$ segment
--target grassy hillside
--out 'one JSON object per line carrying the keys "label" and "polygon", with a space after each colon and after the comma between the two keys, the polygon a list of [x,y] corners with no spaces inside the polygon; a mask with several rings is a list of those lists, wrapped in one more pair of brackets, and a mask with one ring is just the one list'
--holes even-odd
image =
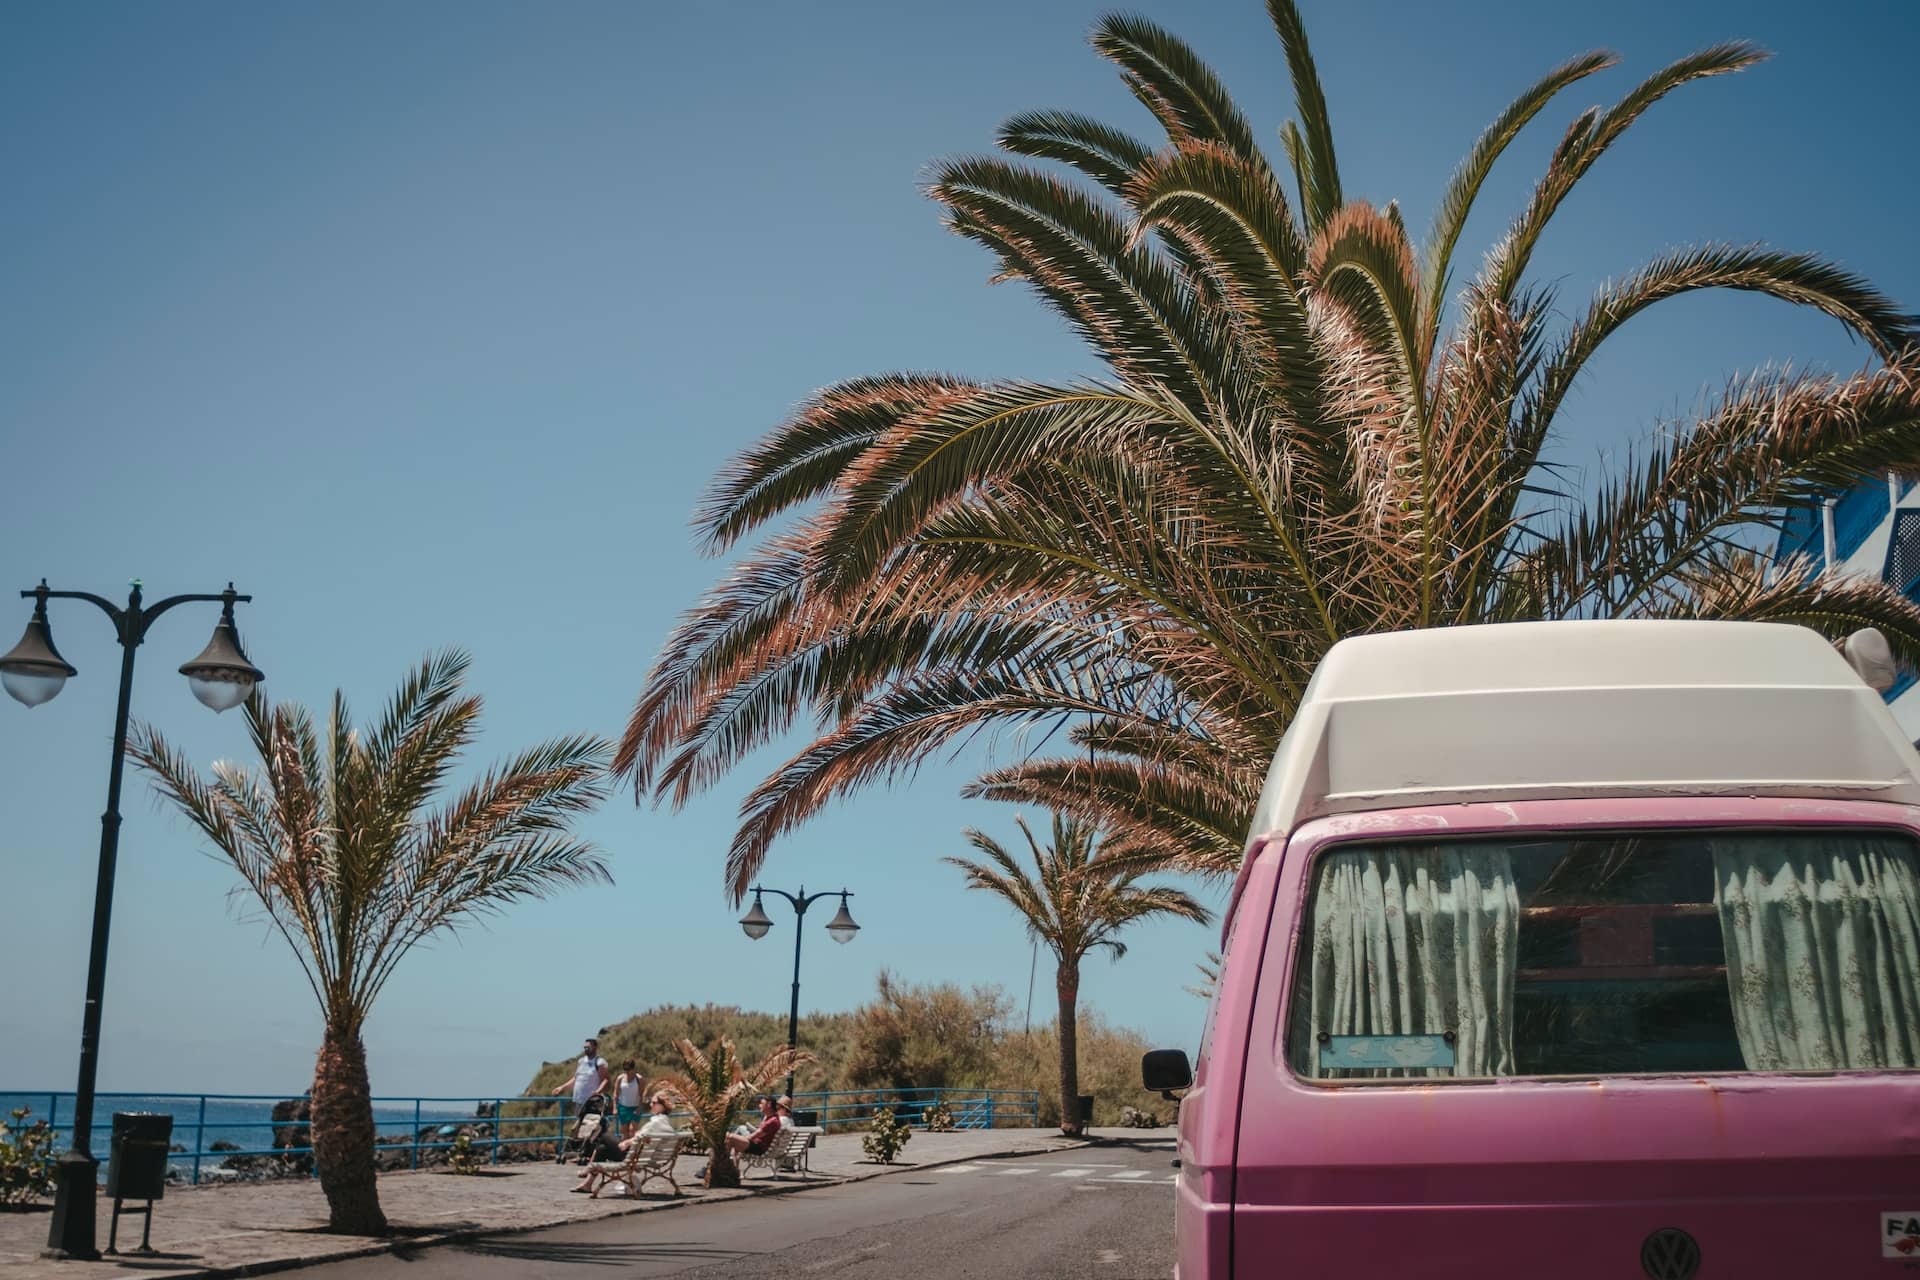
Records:
{"label": "grassy hillside", "polygon": [[[723,1035],[731,1035],[742,1058],[752,1064],[786,1042],[787,1016],[712,1004],[663,1006],[636,1014],[600,1031],[601,1052],[616,1074],[624,1060],[632,1058],[649,1078],[685,1070],[672,1041],[684,1037],[703,1047],[712,1045]],[[843,1070],[832,1064],[843,1064],[849,1059],[853,1013],[804,1015],[799,1021],[799,1045],[820,1057],[822,1065],[804,1069],[795,1086],[801,1090],[845,1088]],[[546,1093],[572,1077],[575,1059],[543,1064],[527,1089],[528,1094]]]}
{"label": "grassy hillside", "polygon": [[[821,1060],[798,1073],[798,1091],[917,1087],[1034,1089],[1040,1092],[1042,1124],[1058,1123],[1056,1036],[1050,1023],[1026,1035],[1012,1025],[1012,1003],[999,988],[903,984],[882,973],[875,999],[851,1012],[805,1016],[799,1023],[799,1043]],[[704,1047],[729,1034],[745,1060],[754,1062],[785,1041],[786,1016],[719,1005],[684,1006],[649,1009],[600,1031],[601,1050],[615,1071],[631,1056],[649,1078],[683,1069],[671,1042],[683,1036]],[[1109,1025],[1095,1010],[1083,1009],[1080,1022],[1080,1088],[1096,1096],[1096,1124],[1115,1124],[1125,1104],[1171,1117],[1172,1105],[1138,1088],[1140,1055],[1150,1046],[1138,1033]],[[543,1095],[571,1077],[573,1060],[542,1064],[526,1092]]]}

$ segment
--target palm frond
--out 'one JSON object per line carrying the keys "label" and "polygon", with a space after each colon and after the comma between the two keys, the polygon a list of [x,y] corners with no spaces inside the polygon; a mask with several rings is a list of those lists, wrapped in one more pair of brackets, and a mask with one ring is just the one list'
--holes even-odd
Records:
{"label": "palm frond", "polygon": [[1568,131],[1526,209],[1491,255],[1482,276],[1488,296],[1504,300],[1511,298],[1529,264],[1533,250],[1566,196],[1616,140],[1653,105],[1682,85],[1695,80],[1736,72],[1760,62],[1768,55],[1745,40],[1717,44],[1680,59],[1648,77],[1611,109],[1582,115]]}
{"label": "palm frond", "polygon": [[1056,160],[1080,170],[1116,196],[1123,196],[1139,164],[1153,152],[1151,147],[1126,133],[1084,115],[1066,111],[1037,111],[1019,114],[1002,123],[995,139],[1003,150],[1030,158]]}
{"label": "palm frond", "polygon": [[1762,246],[1729,247],[1711,245],[1667,252],[1622,281],[1601,287],[1585,312],[1546,360],[1537,387],[1531,392],[1520,416],[1522,439],[1535,454],[1551,428],[1554,417],[1583,368],[1603,344],[1630,319],[1665,299],[1712,288],[1752,292],[1823,311],[1866,341],[1883,360],[1894,360],[1920,337],[1915,315],[1903,312],[1864,279],[1812,254],[1783,252]]}
{"label": "palm frond", "polygon": [[1620,617],[1642,606],[1656,589],[1744,529],[1769,519],[1771,510],[1854,484],[1866,476],[1920,469],[1920,363],[1910,360],[1849,380],[1776,374],[1738,382],[1715,411],[1688,432],[1676,432],[1647,451],[1644,461],[1600,485],[1592,500],[1528,550],[1532,567],[1553,583],[1553,608],[1570,613]]}
{"label": "palm frond", "polygon": [[978,384],[940,374],[900,373],[852,380],[817,393],[798,413],[759,444],[730,461],[718,475],[695,518],[695,529],[711,551],[720,552],[765,521],[829,491],[855,458],[901,422],[943,402],[975,393]]}
{"label": "palm frond", "polygon": [[990,157],[963,157],[940,165],[929,193],[947,209],[950,228],[992,250],[1001,262],[1001,279],[1023,279],[1122,375],[1145,385],[1160,385],[1190,405],[1206,403],[1206,374],[1222,356],[1221,339],[1203,312],[1193,291],[1151,248],[1138,244],[1120,213],[1088,193],[1043,172]]}
{"label": "palm frond", "polygon": [[1483,132],[1450,181],[1440,201],[1425,250],[1424,314],[1428,325],[1424,346],[1430,355],[1437,338],[1453,254],[1476,199],[1494,165],[1514,139],[1556,95],[1580,79],[1617,64],[1618,56],[1603,50],[1577,56],[1553,70],[1523,93]]}
{"label": "palm frond", "polygon": [[1220,144],[1244,161],[1264,167],[1265,161],[1253,137],[1252,129],[1217,76],[1187,44],[1143,16],[1113,13],[1099,22],[1090,40],[1099,52],[1123,68],[1128,85],[1155,116],[1175,143],[1203,142]]}
{"label": "palm frond", "polygon": [[1304,169],[1300,194],[1303,214],[1309,232],[1317,232],[1344,202],[1327,106],[1298,6],[1293,0],[1268,0],[1268,11],[1283,46],[1295,92],[1300,143],[1288,145],[1298,172]]}

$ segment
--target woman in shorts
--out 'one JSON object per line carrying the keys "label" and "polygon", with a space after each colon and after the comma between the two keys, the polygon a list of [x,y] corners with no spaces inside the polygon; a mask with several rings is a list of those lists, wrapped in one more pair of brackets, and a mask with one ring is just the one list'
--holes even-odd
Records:
{"label": "woman in shorts", "polygon": [[614,1080],[617,1125],[624,1134],[628,1123],[638,1123],[644,1118],[641,1107],[644,1078],[638,1071],[636,1061],[632,1059],[623,1060],[621,1071]]}

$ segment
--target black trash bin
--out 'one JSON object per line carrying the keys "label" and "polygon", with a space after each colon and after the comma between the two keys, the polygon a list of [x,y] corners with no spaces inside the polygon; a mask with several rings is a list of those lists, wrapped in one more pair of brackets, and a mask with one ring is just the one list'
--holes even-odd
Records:
{"label": "black trash bin", "polygon": [[164,1197],[173,1117],[166,1113],[114,1113],[106,1194],[115,1201],[108,1253],[117,1253],[117,1227],[123,1200],[146,1200],[146,1208],[128,1211],[147,1215],[140,1252],[151,1252],[150,1237],[152,1202]]}
{"label": "black trash bin", "polygon": [[810,1109],[795,1109],[791,1112],[794,1127],[809,1128],[818,1126],[818,1111]]}
{"label": "black trash bin", "polygon": [[1080,1118],[1083,1124],[1090,1127],[1093,1123],[1095,1095],[1078,1095]]}

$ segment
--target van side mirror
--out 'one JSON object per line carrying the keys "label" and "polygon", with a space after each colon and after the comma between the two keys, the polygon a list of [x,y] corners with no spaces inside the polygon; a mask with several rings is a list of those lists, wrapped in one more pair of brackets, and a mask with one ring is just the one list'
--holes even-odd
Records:
{"label": "van side mirror", "polygon": [[1186,1051],[1178,1049],[1150,1050],[1142,1058],[1142,1075],[1144,1087],[1148,1090],[1159,1092],[1170,1098],[1173,1091],[1189,1088],[1193,1083],[1191,1066]]}

